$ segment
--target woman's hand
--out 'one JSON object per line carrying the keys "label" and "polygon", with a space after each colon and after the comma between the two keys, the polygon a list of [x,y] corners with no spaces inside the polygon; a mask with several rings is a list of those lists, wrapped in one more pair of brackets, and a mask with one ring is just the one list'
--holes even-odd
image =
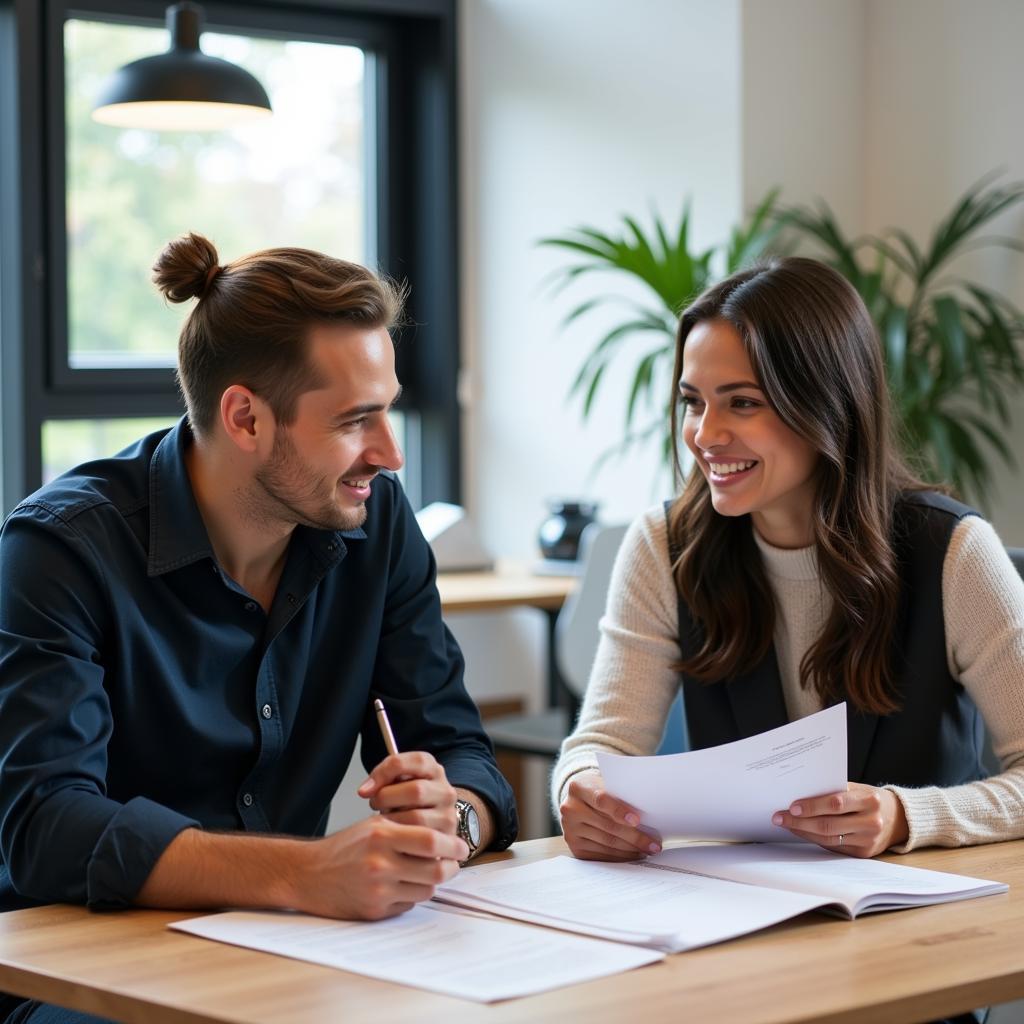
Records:
{"label": "woman's hand", "polygon": [[778,811],[772,818],[772,823],[788,829],[796,835],[828,849],[863,858],[872,857],[906,841],[909,833],[903,805],[891,791],[857,783],[849,783],[846,791],[796,801],[785,811]]}
{"label": "woman's hand", "polygon": [[570,781],[560,808],[562,830],[571,852],[579,859],[614,861],[631,861],[662,851],[659,838],[639,829],[640,815],[634,808],[606,793],[600,773],[595,769],[578,773]]}

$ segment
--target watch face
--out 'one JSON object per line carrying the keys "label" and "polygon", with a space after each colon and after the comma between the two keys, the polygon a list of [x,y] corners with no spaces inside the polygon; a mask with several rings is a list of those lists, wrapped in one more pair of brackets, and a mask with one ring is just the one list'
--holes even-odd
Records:
{"label": "watch face", "polygon": [[470,840],[474,848],[478,847],[480,843],[480,824],[478,815],[474,807],[470,804],[467,809],[466,820]]}
{"label": "watch face", "polygon": [[480,846],[480,824],[478,815],[473,805],[469,801],[459,800],[458,804],[461,811],[459,833],[471,846],[474,851]]}

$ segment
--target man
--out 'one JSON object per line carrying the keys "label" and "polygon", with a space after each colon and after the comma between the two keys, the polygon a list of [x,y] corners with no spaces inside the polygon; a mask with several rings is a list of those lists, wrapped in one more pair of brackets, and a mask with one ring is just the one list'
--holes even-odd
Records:
{"label": "man", "polygon": [[[424,899],[478,849],[506,847],[517,833],[513,800],[464,685],[461,654],[441,620],[433,559],[393,474],[403,463],[387,414],[400,395],[389,328],[400,316],[402,295],[362,267],[299,249],[266,250],[221,268],[211,243],[193,234],[171,243],[156,261],[154,280],[171,302],[200,298],[182,329],[178,373],[189,415],[171,430],[146,437],[118,456],[82,466],[28,497],[8,518],[0,540],[0,909],[38,901],[81,901],[92,907],[285,907],[337,918],[377,918],[397,914]],[[330,803],[359,738],[369,777],[358,790],[377,814],[322,839]],[[402,754],[386,756],[371,705],[383,700]],[[42,1021],[48,1009],[23,1003],[12,1019]]]}

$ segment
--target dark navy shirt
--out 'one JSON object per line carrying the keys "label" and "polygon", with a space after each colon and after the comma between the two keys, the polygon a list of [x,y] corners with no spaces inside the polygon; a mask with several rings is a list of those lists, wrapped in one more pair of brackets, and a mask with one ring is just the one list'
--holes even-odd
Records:
{"label": "dark navy shirt", "polygon": [[130,903],[168,843],[185,827],[314,836],[324,834],[330,802],[362,737],[361,759],[368,770],[386,756],[371,707],[376,696],[384,700],[401,749],[430,751],[444,767],[451,783],[480,793],[495,811],[498,849],[512,843],[517,829],[514,802],[463,682],[463,659],[442,621],[433,558],[396,479],[383,473],[375,479],[363,529],[335,532],[297,527],[269,614],[220,569],[213,553],[183,462],[192,435],[184,420],[173,429],[146,437],[116,457],[83,465],[27,498],[7,519],[0,542],[0,910],[37,901],[84,902],[97,909]]}

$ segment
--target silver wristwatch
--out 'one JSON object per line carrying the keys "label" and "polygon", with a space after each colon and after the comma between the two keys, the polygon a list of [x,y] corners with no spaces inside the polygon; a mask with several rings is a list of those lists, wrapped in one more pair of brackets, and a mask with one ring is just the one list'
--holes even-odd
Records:
{"label": "silver wristwatch", "polygon": [[465,841],[469,849],[468,861],[479,849],[481,834],[479,817],[475,808],[469,801],[462,799],[457,799],[455,804],[458,816],[457,827],[457,835]]}

